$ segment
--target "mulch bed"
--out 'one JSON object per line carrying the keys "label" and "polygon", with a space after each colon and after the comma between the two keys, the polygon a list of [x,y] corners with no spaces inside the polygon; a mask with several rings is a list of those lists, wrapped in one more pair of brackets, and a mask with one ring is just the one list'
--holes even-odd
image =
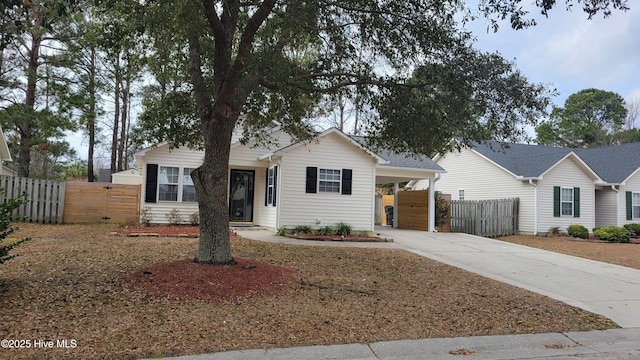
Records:
{"label": "mulch bed", "polygon": [[284,236],[288,238],[305,240],[326,241],[333,241],[356,242],[393,242],[393,240],[384,238],[368,236],[358,235],[341,236],[339,235],[329,235],[307,234],[285,234]]}
{"label": "mulch bed", "polygon": [[191,260],[183,260],[160,263],[137,271],[127,277],[126,281],[151,295],[160,296],[166,296],[179,299],[196,299],[215,302],[253,295],[270,295],[281,291],[290,285],[293,280],[295,271],[288,268],[236,257],[236,265],[217,266],[198,264]]}
{"label": "mulch bed", "polygon": [[200,231],[199,226],[187,225],[152,225],[154,226],[126,228],[111,232],[112,235],[127,236],[133,237],[140,236],[162,236],[185,237],[199,237]]}

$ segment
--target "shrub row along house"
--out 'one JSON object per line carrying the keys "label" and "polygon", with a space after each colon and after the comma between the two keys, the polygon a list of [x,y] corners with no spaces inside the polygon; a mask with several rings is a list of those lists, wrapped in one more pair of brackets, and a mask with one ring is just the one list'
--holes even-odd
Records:
{"label": "shrub row along house", "polygon": [[[521,233],[543,234],[555,228],[565,231],[570,224],[581,224],[591,231],[595,227],[613,225],[617,226],[640,221],[640,142],[592,149],[575,149],[523,144],[507,144],[503,147],[499,142],[489,142],[484,144],[475,144],[471,147],[434,157],[434,161],[446,170],[436,184],[438,190],[452,195],[452,200],[480,200],[510,198],[520,198],[519,229]],[[428,184],[420,181],[413,184],[414,189],[424,189]]]}
{"label": "shrub row along house", "polygon": [[[274,230],[283,227],[291,228],[300,225],[307,225],[317,228],[342,222],[347,223],[355,230],[374,231],[374,208],[376,184],[397,183],[414,180],[432,181],[444,170],[427,157],[416,158],[385,152],[380,154],[370,151],[357,140],[334,128],[324,131],[313,140],[306,142],[296,142],[277,126],[270,130],[271,137],[277,144],[259,146],[254,139],[242,145],[239,134],[235,135],[231,146],[229,170],[229,216],[232,224],[249,224],[262,226]],[[165,144],[135,153],[137,167],[143,178],[141,207],[152,223],[168,223],[167,215],[176,209],[186,217],[198,211],[195,189],[189,174],[203,162],[203,153],[185,148],[170,149],[169,145]],[[433,230],[433,217],[430,222]],[[430,195],[433,201],[433,191]]]}

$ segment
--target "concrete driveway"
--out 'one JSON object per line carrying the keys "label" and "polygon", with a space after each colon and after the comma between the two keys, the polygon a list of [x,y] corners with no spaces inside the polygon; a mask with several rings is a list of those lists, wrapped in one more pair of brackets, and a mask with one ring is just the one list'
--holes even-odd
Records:
{"label": "concrete driveway", "polygon": [[376,232],[394,240],[394,244],[411,252],[493,279],[526,289],[564,302],[582,309],[608,317],[624,328],[640,328],[640,270],[620,266],[571,256],[471,235],[455,233],[430,233],[422,231],[395,229],[386,227],[377,227]]}

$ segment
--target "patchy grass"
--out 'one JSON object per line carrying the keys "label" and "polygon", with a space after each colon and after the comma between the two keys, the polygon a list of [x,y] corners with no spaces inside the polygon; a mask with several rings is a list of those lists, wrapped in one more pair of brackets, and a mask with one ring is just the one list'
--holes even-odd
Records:
{"label": "patchy grass", "polygon": [[633,268],[640,269],[640,244],[618,243],[606,242],[590,240],[584,240],[567,236],[550,236],[546,237],[529,235],[516,235],[500,238],[499,240],[542,249],[565,254],[619,265]]}
{"label": "patchy grass", "polygon": [[[20,359],[46,358],[69,359],[124,359],[206,353],[230,350],[328,344],[357,343],[400,339],[573,331],[611,328],[617,326],[609,320],[545,297],[399,250],[313,247],[263,243],[240,238],[232,238],[234,255],[257,263],[256,271],[263,263],[293,270],[292,282],[277,292],[257,293],[215,301],[198,298],[184,298],[177,296],[152,294],[126,280],[135,272],[163,263],[177,262],[194,258],[198,239],[171,237],[122,237],[109,235],[117,227],[110,225],[67,225],[53,226],[22,224],[17,236],[31,236],[33,240],[17,248],[18,257],[0,267],[0,337],[6,339],[75,340],[77,347],[68,349],[0,349],[0,357]],[[190,279],[175,275],[176,283]],[[172,267],[155,266],[153,271]],[[210,282],[222,281],[212,277]]]}

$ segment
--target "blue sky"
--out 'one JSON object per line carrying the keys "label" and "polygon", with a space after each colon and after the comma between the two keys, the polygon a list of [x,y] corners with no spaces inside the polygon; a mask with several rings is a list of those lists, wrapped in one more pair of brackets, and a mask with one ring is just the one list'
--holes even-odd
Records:
{"label": "blue sky", "polygon": [[629,1],[630,10],[626,12],[617,11],[605,19],[599,14],[590,21],[577,3],[571,11],[567,11],[562,0],[557,5],[546,18],[533,9],[537,26],[523,30],[512,30],[507,22],[503,23],[497,33],[487,30],[488,21],[482,17],[466,27],[477,36],[476,48],[490,52],[497,51],[505,58],[516,62],[518,67],[532,82],[549,84],[560,93],[554,100],[555,105],[562,106],[567,97],[583,89],[594,88],[616,92],[627,100],[640,98],[640,3]]}

